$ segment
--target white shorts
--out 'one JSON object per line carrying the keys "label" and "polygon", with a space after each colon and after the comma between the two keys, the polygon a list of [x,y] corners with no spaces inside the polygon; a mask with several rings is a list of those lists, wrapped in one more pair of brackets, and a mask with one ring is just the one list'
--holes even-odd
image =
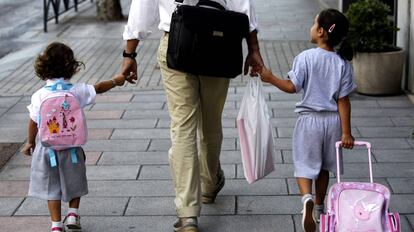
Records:
{"label": "white shorts", "polygon": [[[336,155],[335,142],[341,140],[341,129],[340,120],[338,112],[302,112],[299,116],[294,129],[293,138],[293,148],[292,148],[294,167],[295,169],[294,176],[312,179],[317,179],[321,170],[325,170],[336,173]],[[342,154],[340,152],[340,165],[342,171],[343,169]]]}

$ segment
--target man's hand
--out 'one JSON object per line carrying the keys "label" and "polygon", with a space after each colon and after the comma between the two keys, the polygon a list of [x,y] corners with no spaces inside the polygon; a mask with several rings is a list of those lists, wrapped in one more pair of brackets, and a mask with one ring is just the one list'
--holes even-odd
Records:
{"label": "man's hand", "polygon": [[264,64],[259,50],[254,50],[250,52],[249,52],[246,58],[244,66],[244,75],[248,75],[247,74],[249,71],[249,66],[250,68],[250,76],[254,76],[257,77],[261,71],[264,66]]}
{"label": "man's hand", "polygon": [[21,148],[21,153],[25,154],[23,155],[31,156],[34,150],[35,150],[36,144],[34,143],[26,143],[22,149]]}
{"label": "man's hand", "polygon": [[121,68],[121,73],[126,76],[126,81],[127,81],[132,84],[135,84],[137,79],[137,65],[136,60],[128,57],[123,58],[123,62]]}
{"label": "man's hand", "polygon": [[264,65],[260,52],[259,45],[257,37],[257,30],[253,30],[247,37],[246,40],[248,48],[248,54],[245,61],[244,68],[244,76],[245,74],[246,76],[249,71],[249,66],[250,68],[250,76],[258,76],[261,70]]}

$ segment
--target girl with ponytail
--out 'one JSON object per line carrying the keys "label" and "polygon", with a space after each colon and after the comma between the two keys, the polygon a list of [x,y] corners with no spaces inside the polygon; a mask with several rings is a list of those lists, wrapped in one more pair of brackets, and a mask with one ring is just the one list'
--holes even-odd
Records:
{"label": "girl with ponytail", "polygon": [[[296,105],[295,112],[299,114],[293,133],[292,148],[294,167],[294,172],[302,197],[303,210],[302,221],[302,227],[305,232],[314,232],[320,215],[324,210],[324,200],[329,181],[329,172],[336,172],[336,155],[335,142],[341,140],[344,148],[352,149],[354,141],[351,131],[350,117],[351,107],[348,95],[356,88],[353,78],[353,71],[349,61],[352,60],[353,52],[347,41],[349,23],[346,17],[339,11],[332,9],[326,9],[317,15],[310,30],[310,40],[318,47],[301,52],[294,60],[292,70],[287,74],[289,79],[282,79],[273,75],[271,71],[264,67],[261,72],[262,81],[269,83],[288,93],[297,93],[302,92],[302,98]],[[315,197],[312,196],[312,181],[315,181]]]}

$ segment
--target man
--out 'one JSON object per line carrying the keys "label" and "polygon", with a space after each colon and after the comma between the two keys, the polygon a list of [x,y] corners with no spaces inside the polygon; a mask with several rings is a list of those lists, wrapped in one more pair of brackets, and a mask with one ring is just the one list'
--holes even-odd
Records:
{"label": "man", "polygon": [[[174,226],[174,231],[181,232],[198,232],[197,218],[200,214],[201,207],[200,201],[205,204],[214,203],[216,196],[224,185],[224,175],[220,165],[219,158],[223,136],[222,132],[221,117],[227,94],[230,79],[194,75],[180,71],[171,69],[167,65],[166,58],[168,43],[168,34],[170,27],[171,16],[176,6],[173,0],[134,0],[131,4],[128,21],[123,36],[126,41],[122,70],[123,74],[137,73],[137,64],[135,60],[136,49],[140,41],[148,37],[151,33],[152,25],[159,22],[158,28],[165,32],[161,39],[157,57],[160,67],[167,98],[169,113],[171,120],[171,136],[172,146],[169,151],[169,156],[176,196],[175,202],[178,219]],[[263,64],[257,39],[257,20],[251,0],[215,0],[230,10],[244,13],[249,16],[250,26],[250,33],[247,39],[248,53],[245,63],[244,73],[247,74],[251,66],[250,75],[256,76]],[[195,5],[198,0],[185,0],[183,4]],[[197,131],[199,140],[197,147]]]}

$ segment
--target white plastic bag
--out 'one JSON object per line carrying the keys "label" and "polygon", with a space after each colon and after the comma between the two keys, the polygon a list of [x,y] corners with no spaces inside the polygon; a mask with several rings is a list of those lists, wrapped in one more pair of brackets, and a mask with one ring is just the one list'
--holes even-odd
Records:
{"label": "white plastic bag", "polygon": [[260,78],[249,78],[241,104],[237,119],[237,126],[239,134],[240,144],[245,177],[248,183],[252,183],[262,178],[271,173],[274,169],[273,159],[274,149],[273,134],[268,107],[265,100],[263,85]]}

